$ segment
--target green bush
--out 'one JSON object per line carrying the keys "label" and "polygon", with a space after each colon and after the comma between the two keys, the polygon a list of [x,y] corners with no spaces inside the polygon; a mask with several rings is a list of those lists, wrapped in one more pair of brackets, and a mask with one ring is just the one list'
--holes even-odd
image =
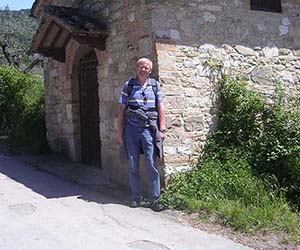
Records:
{"label": "green bush", "polygon": [[279,86],[271,99],[264,98],[257,93],[247,89],[247,83],[224,77],[218,84],[217,113],[219,120],[217,129],[208,140],[204,151],[195,168],[187,172],[173,175],[162,198],[166,206],[194,211],[204,210],[210,213],[216,214],[222,223],[232,226],[237,229],[249,232],[260,229],[275,229],[290,233],[295,239],[300,240],[300,215],[292,209],[299,207],[300,189],[300,123],[299,100],[287,94]]}
{"label": "green bush", "polygon": [[49,149],[48,148],[46,137],[45,115],[44,98],[44,91],[43,84],[41,79],[30,75],[21,73],[17,70],[4,67],[0,67],[0,110],[1,114],[0,123],[0,136],[8,136],[7,142],[12,150],[20,149],[38,153]]}
{"label": "green bush", "polygon": [[209,155],[220,147],[236,147],[247,155],[247,159],[253,170],[259,176],[275,176],[279,183],[280,187],[286,189],[288,198],[299,207],[300,189],[300,111],[297,99],[293,99],[292,96],[297,96],[297,92],[289,96],[279,84],[270,101],[264,99],[259,95],[253,91],[247,90],[246,84],[235,80],[225,78],[220,82],[221,87],[219,92],[220,104],[220,109],[218,114],[220,118],[220,125],[212,140],[216,144],[214,149],[207,148],[206,152]]}

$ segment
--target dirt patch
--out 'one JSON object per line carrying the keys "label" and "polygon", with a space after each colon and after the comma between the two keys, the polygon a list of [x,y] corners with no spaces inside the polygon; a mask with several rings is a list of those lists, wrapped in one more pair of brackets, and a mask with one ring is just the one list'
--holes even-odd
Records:
{"label": "dirt patch", "polygon": [[169,213],[176,217],[180,222],[191,226],[207,233],[212,234],[218,235],[254,249],[257,250],[300,250],[300,245],[297,246],[291,242],[287,242],[287,238],[286,235],[281,235],[277,233],[263,232],[258,232],[254,235],[251,235],[235,231],[232,229],[213,222],[213,218],[206,222],[201,221],[200,218],[201,215],[199,213],[195,213],[189,214],[178,211],[170,210]]}

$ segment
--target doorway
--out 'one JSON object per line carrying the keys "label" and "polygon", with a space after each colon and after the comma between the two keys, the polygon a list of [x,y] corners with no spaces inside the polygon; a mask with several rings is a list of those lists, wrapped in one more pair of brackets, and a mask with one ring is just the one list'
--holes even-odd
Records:
{"label": "doorway", "polygon": [[79,86],[80,120],[81,144],[81,159],[82,163],[96,166],[101,168],[101,142],[99,128],[100,117],[99,116],[99,101],[97,69],[97,60],[95,52],[90,52],[90,53],[81,58],[79,62]]}

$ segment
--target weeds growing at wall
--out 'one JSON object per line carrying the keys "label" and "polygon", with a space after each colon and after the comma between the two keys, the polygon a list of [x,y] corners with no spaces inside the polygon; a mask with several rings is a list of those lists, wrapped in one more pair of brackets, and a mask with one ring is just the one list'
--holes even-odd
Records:
{"label": "weeds growing at wall", "polygon": [[219,221],[236,229],[247,232],[254,232],[258,230],[278,230],[289,234],[295,241],[300,241],[300,217],[299,212],[300,202],[300,114],[299,95],[288,95],[279,85],[271,99],[264,98],[254,91],[248,90],[245,82],[223,76],[217,85],[218,128],[211,136],[207,142],[204,152],[195,168],[185,173],[180,173],[173,176],[163,196],[163,200],[167,206],[192,211],[200,211],[216,215]]}
{"label": "weeds growing at wall", "polygon": [[30,75],[21,73],[16,70],[0,66],[0,136],[7,138],[6,141],[12,151],[18,150],[27,151],[35,153],[43,152],[48,150],[48,146],[46,136],[45,116],[44,95],[44,87],[41,79]]}

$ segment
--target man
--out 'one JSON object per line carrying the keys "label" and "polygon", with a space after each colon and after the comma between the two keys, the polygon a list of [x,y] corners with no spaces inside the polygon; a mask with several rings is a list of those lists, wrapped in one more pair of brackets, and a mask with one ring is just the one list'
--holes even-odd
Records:
{"label": "man", "polygon": [[129,162],[129,178],[132,195],[131,207],[139,207],[142,199],[139,171],[139,156],[141,151],[143,151],[146,162],[149,190],[149,200],[151,209],[155,211],[160,211],[164,209],[164,206],[158,202],[160,195],[160,177],[156,162],[156,156],[158,155],[157,140],[165,138],[165,112],[162,100],[162,94],[159,82],[149,77],[152,70],[153,64],[148,58],[140,58],[136,64],[136,78],[132,78],[124,84],[119,102],[120,104],[118,116],[118,140],[121,145],[124,143],[127,149]]}

